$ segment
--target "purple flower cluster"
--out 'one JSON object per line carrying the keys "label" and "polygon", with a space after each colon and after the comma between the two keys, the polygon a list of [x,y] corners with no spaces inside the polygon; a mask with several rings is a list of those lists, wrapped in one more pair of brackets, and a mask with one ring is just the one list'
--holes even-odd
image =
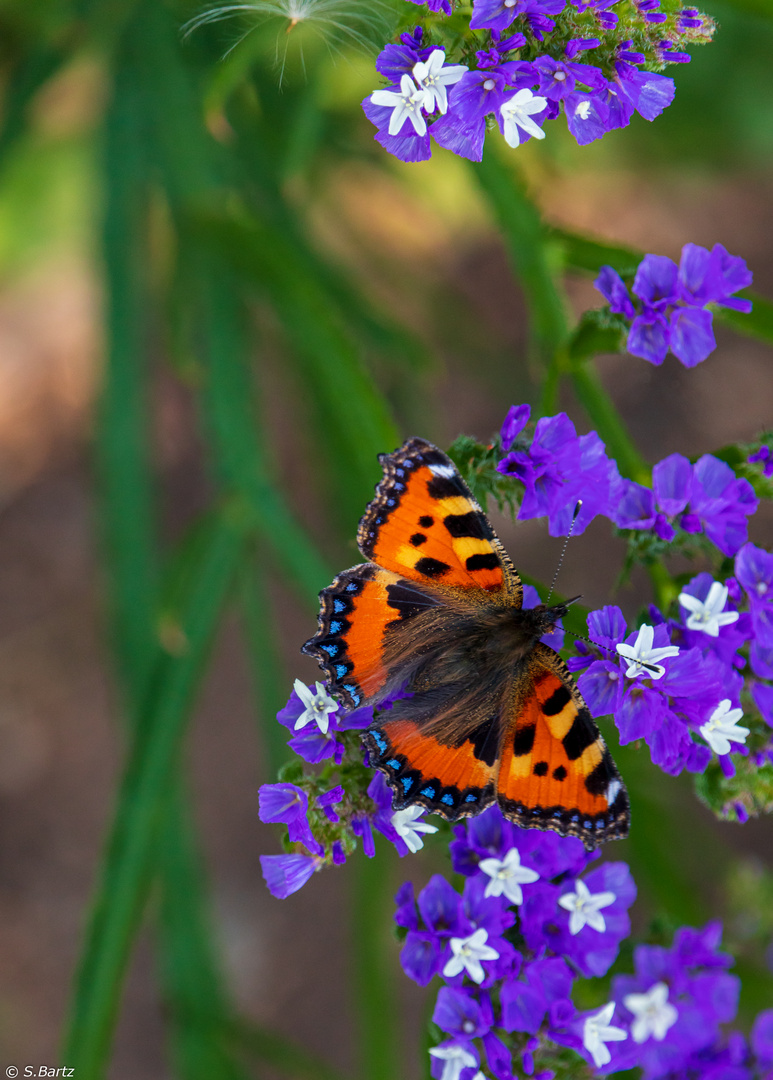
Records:
{"label": "purple flower cluster", "polygon": [[[721,934],[720,923],[710,923],[702,930],[683,928],[677,931],[671,948],[643,945],[634,951],[635,975],[617,975],[612,982],[612,997],[600,1026],[598,1013],[580,1014],[571,1020],[562,1031],[552,1032],[555,1039],[591,1059],[600,1073],[605,1075],[639,1066],[645,1080],[682,1079],[694,1075],[735,1080],[734,1074],[706,1072],[692,1074],[702,1056],[705,1061],[719,1049],[720,1025],[733,1019],[736,1012],[740,980],[726,971],[733,959],[718,951]],[[611,1018],[615,1027],[608,1026]]]}
{"label": "purple flower cluster", "polygon": [[577,646],[579,655],[568,662],[569,669],[581,672],[578,685],[593,716],[613,714],[622,745],[638,739],[645,739],[654,763],[673,776],[684,771],[703,772],[711,759],[711,742],[700,732],[714,717],[722,701],[735,708],[739,705],[743,677],[714,652],[696,647],[681,650],[672,643],[668,625],[662,620],[653,626],[646,625],[629,634],[620,608],[609,606],[588,615],[589,636],[604,652],[599,652],[581,642]]}
{"label": "purple flower cluster", "polygon": [[511,407],[501,428],[500,439],[504,455],[497,465],[497,471],[522,483],[525,490],[517,516],[522,520],[547,516],[551,536],[567,535],[579,500],[582,504],[573,529],[580,534],[597,514],[610,518],[619,528],[641,531],[650,530],[661,540],[669,542],[675,538],[677,528],[688,534],[704,533],[723,554],[733,556],[747,540],[747,519],[756,511],[759,501],[748,479],[738,477],[727,463],[706,454],[693,465],[685,456],[674,453],[653,467],[653,489],[620,476],[616,462],[607,455],[605,446],[595,431],[579,437],[573,424],[565,413],[538,419],[530,444],[518,439],[531,416],[529,405]]}
{"label": "purple flower cluster", "polygon": [[711,251],[690,242],[683,248],[679,266],[667,257],[647,254],[635,273],[632,290],[639,303],[635,305],[623,280],[611,266],[603,266],[594,284],[607,300],[611,311],[632,321],[627,340],[627,351],[656,365],[661,365],[669,349],[685,367],[693,367],[704,360],[716,347],[709,304],[716,304],[747,313],[752,309],[751,301],[735,298],[732,294],[751,285],[752,275],[742,258],[731,256],[721,244],[715,244]]}
{"label": "purple flower cluster", "polygon": [[694,465],[681,454],[672,454],[654,466],[652,490],[631,480],[623,479],[617,492],[617,503],[609,516],[622,529],[651,530],[662,540],[669,542],[676,536],[674,525],[691,534],[704,533],[724,555],[733,556],[747,540],[748,517],[755,513],[759,502],[749,481],[738,477],[728,464],[708,454],[702,456]]}
{"label": "purple flower cluster", "polygon": [[569,531],[577,502],[582,500],[582,505],[573,530],[580,534],[597,514],[611,517],[620,497],[621,479],[615,462],[607,456],[604,444],[594,431],[580,437],[566,413],[539,419],[529,447],[513,444],[529,420],[530,406],[511,407],[502,428],[502,448],[507,452],[497,465],[498,472],[518,480],[524,485],[524,494],[518,514],[519,519],[526,520],[537,517],[548,517],[551,536],[566,535]]}
{"label": "purple flower cluster", "polygon": [[[263,785],[260,790],[259,815],[262,822],[286,825],[289,854],[260,857],[267,888],[278,898],[285,898],[305,885],[315,871],[329,864],[341,865],[360,842],[367,858],[376,856],[374,829],[391,841],[401,857],[423,847],[423,835],[436,832],[438,828],[424,820],[425,810],[418,806],[399,811],[392,810],[392,794],[381,772],[372,775],[363,765],[358,733],[373,722],[373,708],[361,708],[345,713],[320,683],[310,688],[296,680],[295,688],[286,706],[276,715],[280,723],[295,733],[287,744],[309,764],[328,763],[318,776],[300,775],[295,768],[291,777],[299,781]],[[349,785],[332,784],[342,762],[346,762]],[[539,602],[534,590],[534,603]]]}
{"label": "purple flower cluster", "polygon": [[[714,26],[693,8],[669,15],[659,11],[659,0],[640,0],[620,25],[611,0],[474,0],[463,56],[469,64],[474,53],[474,66],[445,64],[445,49],[430,44],[422,26],[402,35],[398,44],[388,44],[375,65],[389,83],[362,102],[367,116],[378,129],[376,140],[402,161],[422,161],[431,157],[430,134],[439,145],[476,162],[481,159],[488,117],[493,117],[511,148],[544,135],[543,124],[563,111],[571,133],[582,146],[612,130],[627,126],[635,111],[651,122],[674,100],[674,80],[641,67],[660,67],[668,63],[689,61],[690,56],[678,48],[678,42],[709,41]],[[450,0],[432,0],[428,9],[440,16],[451,14]],[[600,66],[576,61],[578,56],[599,50]],[[577,38],[577,15],[587,12],[583,25],[590,32]],[[639,44],[646,52],[634,51],[633,35]],[[433,29],[443,31],[435,19]]]}
{"label": "purple flower cluster", "polygon": [[576,975],[604,975],[617,957],[620,942],[631,931],[627,912],[637,893],[626,864],[606,863],[589,870],[599,853],[588,854],[579,840],[521,830],[506,820],[497,807],[456,827],[450,848],[454,869],[467,879],[460,894],[441,875],[435,875],[415,900],[410,882],[399,889],[395,921],[407,931],[400,961],[407,975],[423,986],[439,975],[443,980],[432,1019],[448,1037],[433,1049],[432,1076],[469,1078],[484,1061],[493,1076],[505,1080],[513,1078],[513,1054],[519,1055],[518,1068],[534,1076],[535,1054],[542,1041],[536,1036],[564,1030],[577,1014],[570,995]]}

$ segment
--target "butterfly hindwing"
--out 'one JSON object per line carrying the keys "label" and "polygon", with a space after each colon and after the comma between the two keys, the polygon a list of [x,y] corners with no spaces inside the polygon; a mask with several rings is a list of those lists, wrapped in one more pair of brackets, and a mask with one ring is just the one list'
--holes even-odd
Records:
{"label": "butterfly hindwing", "polygon": [[599,842],[628,835],[629,811],[627,793],[609,752],[574,681],[559,656],[545,645],[537,644],[531,654],[527,667],[516,681],[510,705],[510,718],[503,726],[503,740],[497,787],[499,804],[506,816],[520,825],[552,830],[581,838],[587,847],[595,847]]}
{"label": "butterfly hindwing", "polygon": [[520,601],[521,589],[520,581],[508,557],[481,508],[472,495],[450,458],[432,444],[414,437],[392,454],[380,456],[384,476],[360,523],[357,536],[359,546],[365,557],[398,574],[428,585],[511,593]]}
{"label": "butterfly hindwing", "polygon": [[409,621],[437,606],[438,601],[411,582],[372,563],[356,566],[339,574],[331,585],[320,593],[319,629],[315,635],[302,646],[302,651],[316,658],[325,672],[333,694],[349,708],[355,708],[378,697],[388,683],[389,671],[385,658],[390,651],[390,637],[400,632]]}
{"label": "butterfly hindwing", "polygon": [[487,733],[471,733],[473,737],[454,740],[451,744],[442,742],[434,735],[425,733],[420,725],[408,719],[388,719],[364,734],[363,741],[368,751],[370,764],[382,770],[394,792],[394,809],[402,809],[417,803],[451,821],[477,813],[494,801],[499,732],[494,727],[488,753],[485,745]]}

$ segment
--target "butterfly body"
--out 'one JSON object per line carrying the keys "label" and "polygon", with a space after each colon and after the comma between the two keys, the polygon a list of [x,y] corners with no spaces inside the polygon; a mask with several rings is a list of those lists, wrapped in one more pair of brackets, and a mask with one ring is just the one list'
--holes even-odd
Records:
{"label": "butterfly body", "polygon": [[516,823],[581,837],[587,846],[628,833],[628,803],[624,785],[578,690],[560,657],[540,640],[568,610],[564,604],[523,609],[521,582],[498,538],[448,457],[429,443],[412,438],[393,454],[380,457],[385,474],[360,524],[357,542],[368,561],[345,571],[322,593],[318,633],[302,647],[324,668],[332,691],[345,706],[380,705],[377,723],[362,736],[371,764],[383,771],[393,791],[396,810],[418,803],[452,821],[477,813],[494,802]]}

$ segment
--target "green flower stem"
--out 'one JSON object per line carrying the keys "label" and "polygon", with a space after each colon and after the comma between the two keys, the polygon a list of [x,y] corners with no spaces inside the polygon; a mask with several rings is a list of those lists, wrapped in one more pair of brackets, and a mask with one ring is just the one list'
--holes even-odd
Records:
{"label": "green flower stem", "polygon": [[602,385],[595,367],[591,362],[572,362],[568,374],[577,397],[598,433],[606,445],[608,451],[616,460],[621,473],[625,476],[644,484],[649,483],[651,476],[649,467],[636,448],[617,409]]}
{"label": "green flower stem", "polygon": [[508,256],[525,296],[530,318],[531,351],[538,364],[540,377],[543,383],[541,409],[543,414],[555,411],[560,378],[556,363],[568,334],[568,321],[565,296],[556,276],[557,266],[553,265],[553,248],[548,242],[540,214],[518,177],[505,165],[496,153],[490,152],[484,155],[483,161],[472,165],[477,180],[487,198],[503,235]]}
{"label": "green flower stem", "polygon": [[352,898],[353,910],[351,939],[353,951],[354,993],[359,1015],[359,1076],[366,1080],[393,1080],[402,1075],[400,1026],[396,1010],[397,997],[394,984],[396,945],[387,928],[391,925],[392,908],[389,852],[386,843],[378,843],[376,858],[365,858],[360,851],[349,864],[353,884]]}

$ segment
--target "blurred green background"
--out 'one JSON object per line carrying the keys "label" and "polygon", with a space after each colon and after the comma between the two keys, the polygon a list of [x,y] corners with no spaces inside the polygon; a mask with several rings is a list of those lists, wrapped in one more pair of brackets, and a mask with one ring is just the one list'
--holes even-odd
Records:
{"label": "blurred green background", "polygon": [[[275,716],[297,676],[311,682],[318,671],[297,649],[315,628],[316,592],[357,557],[353,532],[380,472],[375,457],[414,433],[446,445],[462,431],[486,440],[514,401],[567,408],[581,432],[600,422],[587,413],[589,379],[605,387],[633,440],[608,444],[653,461],[673,451],[696,455],[772,426],[771,331],[763,306],[751,337],[720,328],[718,351],[694,372],[617,355],[565,373],[554,362],[575,316],[600,300],[589,283],[603,253],[577,235],[677,257],[683,243],[722,244],[749,261],[757,292],[773,297],[773,112],[770,108],[773,13],[766,0],[711,4],[718,38],[677,71],[677,100],[654,125],[641,120],[582,150],[554,123],[545,142],[509,152],[491,138],[481,169],[439,151],[430,163],[406,167],[380,150],[358,104],[377,84],[367,40],[380,47],[401,4],[344,0],[331,11],[341,26],[247,13],[181,33],[202,7],[156,0],[6,0],[0,7],[0,859],[0,1064],[70,1065],[80,1080],[300,1078],[382,1080],[425,1076],[427,997],[399,972],[390,897],[405,876],[420,884],[445,865],[440,847],[400,862],[389,850],[319,875],[287,902],[272,900],[261,881],[258,854],[278,851],[276,834],[257,823],[257,785],[273,778],[287,751]],[[773,1000],[771,821],[721,825],[695,799],[688,781],[667,779],[631,746],[615,753],[633,796],[633,836],[607,856],[629,859],[640,888],[634,934],[666,941],[675,925],[722,916],[744,980],[741,1024]],[[614,594],[622,550],[600,521],[570,546],[558,586],[592,606],[617,601],[631,620],[650,597],[644,577]],[[519,568],[550,581],[560,550],[541,524],[494,520]],[[773,517],[766,506],[753,521],[751,539],[770,547]]]}

